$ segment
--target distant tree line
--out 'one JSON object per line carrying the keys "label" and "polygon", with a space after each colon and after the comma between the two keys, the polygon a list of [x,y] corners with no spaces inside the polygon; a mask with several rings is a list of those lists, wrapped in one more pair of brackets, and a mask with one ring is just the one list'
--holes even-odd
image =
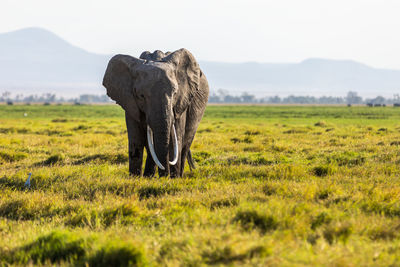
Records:
{"label": "distant tree line", "polygon": [[[353,91],[349,91],[346,96],[342,97],[326,96],[317,97],[311,96],[299,96],[291,95],[284,97],[277,96],[259,97],[245,92],[238,96],[229,94],[227,90],[220,89],[216,92],[211,92],[209,99],[209,103],[246,103],[287,104],[364,104],[371,105],[400,104],[400,99],[399,94],[394,95],[393,98],[385,98],[381,96],[378,96],[374,98],[363,98]],[[40,95],[31,95],[25,96],[21,94],[13,95],[7,91],[0,94],[0,102],[19,103],[102,103],[112,103],[113,101],[106,95],[98,95],[84,94],[74,98],[57,97],[56,94],[47,93]]]}
{"label": "distant tree line", "polygon": [[9,92],[6,91],[0,94],[0,102],[31,103],[110,103],[113,101],[106,95],[97,95],[85,94],[78,96],[80,97],[73,98],[57,97],[56,94],[47,93],[40,95],[29,95],[25,96],[21,94],[17,94],[14,96]]}
{"label": "distant tree line", "polygon": [[377,105],[400,103],[400,98],[398,94],[394,95],[393,98],[385,98],[381,96],[378,96],[374,98],[365,98],[365,99],[358,95],[358,93],[353,91],[349,91],[346,96],[342,97],[326,96],[317,97],[311,96],[300,96],[290,95],[285,97],[275,96],[264,97],[258,98],[254,95],[245,92],[238,96],[230,95],[228,91],[220,89],[216,92],[212,92],[209,97],[209,103],[259,103],[282,104],[368,104]]}

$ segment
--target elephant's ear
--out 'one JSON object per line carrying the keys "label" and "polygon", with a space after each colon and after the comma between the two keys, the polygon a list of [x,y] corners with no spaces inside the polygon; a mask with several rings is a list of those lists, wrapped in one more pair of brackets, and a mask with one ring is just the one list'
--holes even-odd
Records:
{"label": "elephant's ear", "polygon": [[126,55],[115,55],[109,62],[103,80],[103,85],[107,90],[107,95],[123,108],[129,116],[138,121],[140,120],[140,113],[135,99],[133,93],[135,74],[135,69],[144,62],[142,60]]}
{"label": "elephant's ear", "polygon": [[189,86],[193,90],[198,90],[200,79],[200,69],[198,64],[196,60],[192,54],[187,50],[187,49],[183,48],[171,53],[166,57],[165,57],[164,61],[172,63],[176,66],[177,75],[179,86]]}
{"label": "elephant's ear", "polygon": [[192,54],[186,49],[183,48],[169,54],[165,57],[163,61],[171,63],[175,66],[176,70],[176,74],[179,90],[183,90],[184,92],[180,94],[182,97],[178,102],[176,107],[176,111],[179,115],[187,108],[192,98],[196,93],[199,89],[200,79],[200,68],[196,60]]}

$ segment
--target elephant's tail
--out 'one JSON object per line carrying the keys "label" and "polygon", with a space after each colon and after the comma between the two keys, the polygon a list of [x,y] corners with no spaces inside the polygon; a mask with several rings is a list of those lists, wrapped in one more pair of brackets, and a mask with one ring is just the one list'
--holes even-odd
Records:
{"label": "elephant's tail", "polygon": [[191,172],[194,169],[196,169],[195,163],[193,158],[192,157],[191,150],[189,149],[187,158],[190,169]]}

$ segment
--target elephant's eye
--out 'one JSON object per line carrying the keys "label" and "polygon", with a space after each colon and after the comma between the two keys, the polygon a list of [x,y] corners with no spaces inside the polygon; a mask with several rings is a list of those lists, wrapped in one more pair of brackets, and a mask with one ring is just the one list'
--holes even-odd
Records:
{"label": "elephant's eye", "polygon": [[140,92],[138,92],[138,91],[135,87],[134,91],[135,89],[136,94],[140,99],[144,99],[144,94]]}

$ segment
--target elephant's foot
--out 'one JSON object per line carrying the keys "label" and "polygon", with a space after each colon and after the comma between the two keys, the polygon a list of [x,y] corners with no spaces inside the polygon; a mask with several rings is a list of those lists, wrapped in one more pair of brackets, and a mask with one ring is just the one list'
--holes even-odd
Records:
{"label": "elephant's foot", "polygon": [[170,176],[170,170],[168,165],[165,169],[166,170],[160,170],[162,169],[158,168],[158,172],[160,177],[166,177]]}
{"label": "elephant's foot", "polygon": [[132,176],[141,176],[141,170],[129,170],[129,175]]}
{"label": "elephant's foot", "polygon": [[141,170],[142,172],[141,163],[142,163],[141,160],[137,159],[131,159],[129,163],[129,174],[132,176],[141,176]]}
{"label": "elephant's foot", "polygon": [[144,171],[143,176],[147,177],[151,177],[155,176],[156,171],[156,167],[154,163],[155,162],[149,162],[149,158],[147,158],[145,167]]}
{"label": "elephant's foot", "polygon": [[145,170],[143,174],[144,177],[154,177],[155,175],[156,169],[153,170],[155,171],[151,170],[147,170],[147,171]]}
{"label": "elephant's foot", "polygon": [[[170,167],[170,177],[172,178],[181,177],[182,175],[182,173],[181,173],[179,164],[175,164],[177,165],[171,166]],[[179,163],[179,161],[177,162]]]}
{"label": "elephant's foot", "polygon": [[132,176],[141,176],[142,167],[143,155],[143,148],[140,144],[136,144],[132,142],[131,142],[129,146],[129,151],[128,155],[129,157],[129,174]]}

